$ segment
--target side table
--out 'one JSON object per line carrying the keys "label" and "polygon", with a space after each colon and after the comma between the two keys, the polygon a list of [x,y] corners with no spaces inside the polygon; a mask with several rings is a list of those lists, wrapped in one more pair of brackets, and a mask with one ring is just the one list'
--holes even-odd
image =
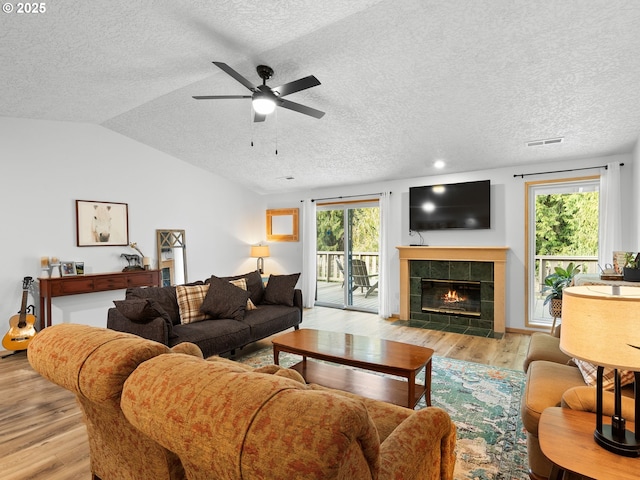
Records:
{"label": "side table", "polygon": [[51,299],[54,297],[99,292],[143,286],[161,286],[161,270],[135,270],[133,271],[102,273],[50,278],[39,278],[40,302],[40,330],[52,325]]}
{"label": "side table", "polygon": [[596,444],[593,436],[596,424],[596,414],[557,407],[552,407],[544,410],[541,416],[539,424],[539,442],[543,453],[554,465],[549,480],[560,480],[563,476],[564,471],[570,471],[599,480],[625,480],[638,479],[638,473],[640,469],[640,458],[634,458],[621,456],[608,451]]}

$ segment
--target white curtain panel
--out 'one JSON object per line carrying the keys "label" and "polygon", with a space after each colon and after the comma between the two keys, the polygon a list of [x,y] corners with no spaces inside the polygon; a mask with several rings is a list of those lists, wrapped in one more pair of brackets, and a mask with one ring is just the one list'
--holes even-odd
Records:
{"label": "white curtain panel", "polygon": [[380,243],[379,250],[380,254],[379,267],[379,284],[378,288],[379,292],[379,316],[383,318],[389,318],[391,314],[390,283],[390,262],[391,256],[389,252],[389,232],[390,210],[390,198],[391,192],[383,192],[380,197],[379,209],[380,213]]}
{"label": "white curtain panel", "polygon": [[613,260],[613,252],[621,249],[621,227],[622,223],[621,210],[620,177],[620,166],[619,162],[607,163],[607,167],[602,173],[600,179],[599,244],[599,263],[603,269],[606,264],[611,264]]}
{"label": "white curtain panel", "polygon": [[313,308],[315,302],[316,290],[316,259],[317,243],[316,220],[316,204],[310,199],[306,199],[303,204],[303,230],[302,234],[303,248],[302,289],[303,299],[303,304],[305,308]]}

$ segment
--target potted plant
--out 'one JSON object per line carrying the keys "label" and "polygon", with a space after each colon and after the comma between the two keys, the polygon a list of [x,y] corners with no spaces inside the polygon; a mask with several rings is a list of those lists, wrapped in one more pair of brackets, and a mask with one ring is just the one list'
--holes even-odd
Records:
{"label": "potted plant", "polygon": [[633,252],[626,252],[625,257],[625,264],[623,270],[623,280],[633,282],[640,282],[640,253],[636,254]]}
{"label": "potted plant", "polygon": [[549,304],[549,312],[552,317],[557,318],[561,317],[562,303],[562,297],[564,288],[570,285],[573,279],[580,271],[580,266],[575,266],[572,261],[566,268],[560,266],[556,266],[553,273],[545,277],[544,284],[542,292],[547,294],[543,305]]}

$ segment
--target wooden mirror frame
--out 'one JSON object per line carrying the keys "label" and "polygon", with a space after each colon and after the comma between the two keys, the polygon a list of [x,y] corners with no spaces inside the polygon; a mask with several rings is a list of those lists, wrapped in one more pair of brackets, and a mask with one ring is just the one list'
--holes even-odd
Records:
{"label": "wooden mirror frame", "polygon": [[[268,209],[266,212],[266,231],[267,241],[296,242],[299,240],[299,209],[296,208],[292,209]],[[292,226],[291,231],[283,232],[274,231],[273,224],[274,217],[291,217],[291,224]]]}
{"label": "wooden mirror frame", "polygon": [[[185,230],[166,229],[156,230],[157,242],[158,268],[161,273],[161,277],[162,286],[166,286],[163,272],[164,268],[169,270],[169,285],[175,285],[175,256],[179,250],[182,252],[182,258],[181,260],[183,268],[183,281],[180,283],[187,283],[187,264],[186,253]],[[162,261],[162,252],[166,249],[171,249],[174,257],[171,261]]]}

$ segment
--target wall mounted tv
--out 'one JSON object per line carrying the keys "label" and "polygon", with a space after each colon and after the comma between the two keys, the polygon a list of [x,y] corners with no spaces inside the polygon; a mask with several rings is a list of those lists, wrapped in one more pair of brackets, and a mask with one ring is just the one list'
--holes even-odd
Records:
{"label": "wall mounted tv", "polygon": [[490,180],[469,182],[412,187],[409,190],[410,218],[410,229],[416,231],[442,230],[449,229],[490,229]]}

